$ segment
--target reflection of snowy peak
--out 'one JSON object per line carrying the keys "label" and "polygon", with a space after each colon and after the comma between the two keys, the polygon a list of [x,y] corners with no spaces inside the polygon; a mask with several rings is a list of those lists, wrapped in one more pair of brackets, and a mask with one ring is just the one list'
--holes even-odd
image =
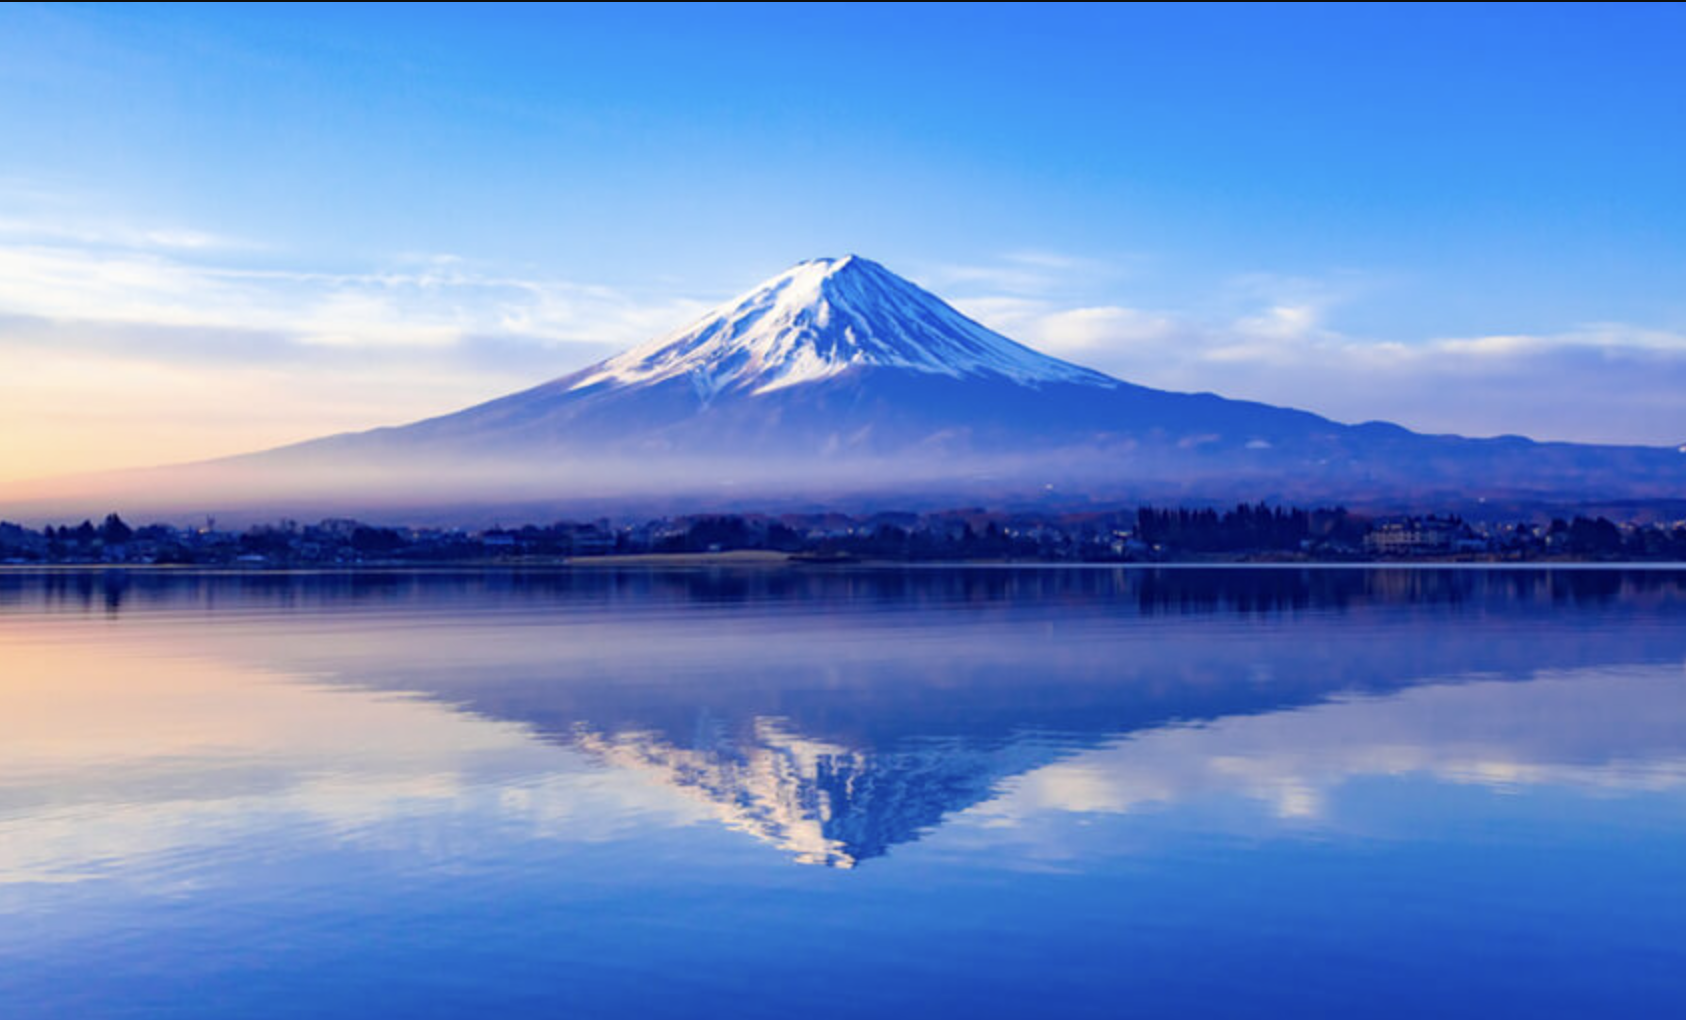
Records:
{"label": "reflection of snowy peak", "polygon": [[932,742],[929,746],[884,753],[851,750],[793,733],[783,720],[754,718],[745,737],[700,748],[680,748],[649,732],[600,733],[582,725],[573,734],[574,745],[614,766],[640,771],[710,806],[725,824],[784,850],[803,863],[846,868],[886,853],[891,845],[914,841],[952,813],[990,799],[1004,780],[1061,756],[1057,749],[1028,742],[1008,746],[970,747],[959,741]]}
{"label": "reflection of snowy peak", "polygon": [[569,389],[580,390],[600,385],[639,385],[685,376],[703,397],[729,390],[763,393],[831,377],[861,366],[899,368],[954,377],[1004,378],[1020,384],[1076,383],[1112,389],[1116,380],[1041,354],[981,326],[927,292],[867,259],[848,257],[805,261],[718,308],[690,327],[625,352],[576,377]]}

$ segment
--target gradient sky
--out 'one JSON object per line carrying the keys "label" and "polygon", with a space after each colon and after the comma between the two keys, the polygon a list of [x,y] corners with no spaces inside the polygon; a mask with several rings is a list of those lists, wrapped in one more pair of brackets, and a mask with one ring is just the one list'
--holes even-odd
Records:
{"label": "gradient sky", "polygon": [[878,260],[1015,338],[1142,383],[1295,404],[1347,421],[1386,417],[1423,430],[1674,445],[1686,439],[1686,7],[1672,5],[961,7],[679,7],[7,5],[0,23],[0,480],[204,457],[435,414],[555,376],[672,327],[802,258],[856,252]]}

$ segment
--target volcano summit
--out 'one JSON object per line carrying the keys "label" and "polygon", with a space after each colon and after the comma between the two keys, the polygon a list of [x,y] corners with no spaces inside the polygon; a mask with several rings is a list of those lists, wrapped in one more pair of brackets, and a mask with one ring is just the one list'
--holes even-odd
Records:
{"label": "volcano summit", "polygon": [[1301,410],[1142,387],[1042,354],[974,322],[935,296],[867,259],[849,256],[803,262],[713,310],[694,324],[577,372],[499,399],[413,424],[334,436],[246,456],[122,475],[120,505],[159,504],[159,490],[207,509],[262,504],[296,510],[652,501],[669,507],[962,500],[1331,500],[1459,505],[1482,499],[1571,501],[1686,497],[1686,456],[1672,448],[1541,443],[1518,437],[1482,439],[1420,434],[1388,423],[1342,424]]}

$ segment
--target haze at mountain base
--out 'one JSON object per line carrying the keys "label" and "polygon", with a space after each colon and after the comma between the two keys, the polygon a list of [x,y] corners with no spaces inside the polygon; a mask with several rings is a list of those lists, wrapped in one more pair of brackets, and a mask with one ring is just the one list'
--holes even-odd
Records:
{"label": "haze at mountain base", "polygon": [[6,503],[40,511],[116,505],[135,513],[246,512],[260,514],[469,512],[475,507],[700,509],[827,505],[1137,501],[1465,504],[1479,500],[1679,499],[1686,494],[1686,455],[1672,448],[1603,446],[1421,435],[1388,423],[1341,424],[1307,412],[1204,394],[1175,393],[1138,386],[1036,352],[972,321],[929,293],[864,258],[805,261],[713,311],[693,325],[570,375],[474,407],[407,425],[345,434],[223,460],[13,488]]}

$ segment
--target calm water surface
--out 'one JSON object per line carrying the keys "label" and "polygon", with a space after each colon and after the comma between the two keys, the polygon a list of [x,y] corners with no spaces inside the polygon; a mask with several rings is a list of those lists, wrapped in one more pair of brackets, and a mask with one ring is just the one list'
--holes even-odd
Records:
{"label": "calm water surface", "polygon": [[1686,1003],[1686,573],[1664,570],[931,570],[308,576],[0,574],[0,1014],[6,1017],[669,1016],[1683,1016]]}

